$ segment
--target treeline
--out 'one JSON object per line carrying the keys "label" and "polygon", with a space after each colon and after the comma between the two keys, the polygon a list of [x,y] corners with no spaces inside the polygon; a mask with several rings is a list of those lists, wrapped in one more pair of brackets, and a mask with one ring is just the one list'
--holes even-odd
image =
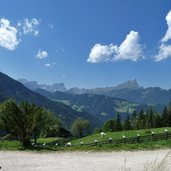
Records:
{"label": "treeline", "polygon": [[102,130],[107,132],[108,131],[112,132],[115,131],[127,130],[138,129],[147,129],[154,128],[167,127],[171,127],[171,104],[170,102],[169,106],[165,106],[161,114],[157,112],[151,107],[146,111],[142,110],[138,111],[134,110],[132,114],[127,114],[127,115],[124,121],[122,121],[119,113],[117,113],[116,117],[117,118],[106,121],[101,129],[96,130],[96,132],[98,131],[102,131]]}
{"label": "treeline", "polygon": [[67,130],[64,127],[60,118],[44,108],[36,106],[27,102],[16,103],[15,101],[6,101],[0,104],[0,133],[3,132],[6,134],[10,135],[14,138],[18,139],[22,145],[22,146],[27,147],[31,146],[31,139],[34,139],[35,144],[37,140],[37,138],[42,137],[56,136],[57,137],[67,137],[71,136],[71,133]]}

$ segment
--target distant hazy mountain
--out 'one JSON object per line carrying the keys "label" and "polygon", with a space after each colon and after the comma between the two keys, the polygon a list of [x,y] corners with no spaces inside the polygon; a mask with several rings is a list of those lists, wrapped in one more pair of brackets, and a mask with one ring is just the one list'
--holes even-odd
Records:
{"label": "distant hazy mountain", "polygon": [[39,84],[35,81],[29,81],[25,79],[19,79],[17,80],[23,84],[23,85],[32,90],[39,89],[39,88],[42,89],[46,90],[50,92],[61,91],[61,92],[65,92],[66,90],[65,85],[64,87],[64,83],[55,83],[51,85],[43,84]]}
{"label": "distant hazy mountain", "polygon": [[[166,105],[171,102],[171,89],[167,90],[163,89],[159,87],[153,87],[145,88],[139,85],[136,79],[132,80],[130,80],[120,84],[117,86],[100,88],[86,89],[76,88],[78,87],[71,88],[67,90],[63,84],[62,85],[63,88],[53,89],[53,91],[48,88],[44,88],[47,86],[37,86],[37,84],[36,82],[27,82],[21,81],[23,84],[29,88],[29,85],[32,83],[31,89],[35,90],[36,89],[43,89],[48,91],[51,92],[59,91],[64,92],[71,94],[78,94],[76,95],[83,94],[94,94],[103,95],[111,97],[116,97],[122,99],[123,99],[136,103],[146,104],[148,105],[152,104],[157,105],[157,104]],[[28,85],[26,84],[30,83]]]}
{"label": "distant hazy mountain", "polygon": [[148,105],[152,104],[157,105],[155,104],[168,105],[171,101],[171,89],[168,90],[162,89],[158,87],[153,87],[145,88],[139,85],[136,80],[131,80],[114,87],[99,88],[91,89],[86,89],[72,88],[66,91],[69,93],[74,94],[83,94],[87,93],[103,95],[111,97],[115,97],[138,103],[148,104]]}
{"label": "distant hazy mountain", "polygon": [[75,94],[83,94],[87,93],[87,94],[91,93],[96,94],[100,94],[104,95],[108,94],[108,92],[115,90],[129,89],[132,90],[144,88],[142,87],[138,84],[136,79],[133,80],[130,80],[120,84],[118,86],[108,87],[101,88],[85,89],[81,89],[76,87],[72,88],[71,88],[68,90],[67,91],[68,93]]}
{"label": "distant hazy mountain", "polygon": [[[94,94],[77,94],[77,95],[61,92],[54,92],[52,93],[42,89],[37,89],[35,91],[55,101],[59,101],[70,106],[74,109],[78,111],[84,111],[92,114],[100,118],[105,121],[105,120],[109,119],[114,118],[116,113],[118,112],[122,113],[123,118],[126,113],[132,113],[135,109],[139,111],[142,109],[146,110],[149,106],[131,102],[129,102],[125,100],[117,98]],[[159,111],[164,107],[159,105],[158,106],[154,106],[155,109]]]}
{"label": "distant hazy mountain", "polygon": [[17,102],[26,101],[33,103],[39,106],[42,106],[54,112],[54,114],[55,114],[61,117],[61,118],[64,122],[66,126],[70,127],[70,126],[74,119],[75,119],[78,117],[82,117],[89,120],[92,123],[93,127],[96,127],[103,123],[100,120],[100,119],[94,116],[89,113],[85,112],[79,112],[62,103],[53,101],[49,99],[44,96],[32,91],[19,82],[0,72],[0,100],[1,102],[5,100],[6,99],[13,99],[17,101]]}

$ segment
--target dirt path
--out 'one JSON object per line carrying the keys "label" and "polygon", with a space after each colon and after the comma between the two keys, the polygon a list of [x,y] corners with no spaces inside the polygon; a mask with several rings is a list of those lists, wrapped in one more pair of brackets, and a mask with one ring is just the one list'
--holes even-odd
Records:
{"label": "dirt path", "polygon": [[[162,163],[160,167],[162,171],[166,170],[171,171],[171,154],[169,149],[167,150],[143,151],[137,151],[131,152],[127,151],[115,152],[66,152],[44,153],[24,152],[12,151],[14,152],[8,151],[0,151],[0,166],[2,167],[0,170],[5,171],[128,171],[129,169],[132,171],[138,171],[145,170],[144,168],[150,167],[151,168],[158,166],[161,161]],[[165,158],[164,162],[162,160]]]}

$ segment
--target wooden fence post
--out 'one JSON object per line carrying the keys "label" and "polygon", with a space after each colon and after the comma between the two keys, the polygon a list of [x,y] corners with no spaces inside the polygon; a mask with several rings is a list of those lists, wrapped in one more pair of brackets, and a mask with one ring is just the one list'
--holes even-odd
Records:
{"label": "wooden fence post", "polygon": [[127,137],[123,136],[123,142],[126,143],[126,138]]}
{"label": "wooden fence post", "polygon": [[165,129],[165,139],[168,140],[168,131],[169,130]]}
{"label": "wooden fence post", "polygon": [[152,135],[152,139],[154,142],[154,132],[152,130],[151,135]]}
{"label": "wooden fence post", "polygon": [[110,137],[108,141],[111,145],[112,142],[112,138]]}
{"label": "wooden fence post", "polygon": [[137,142],[140,143],[140,134],[137,134]]}

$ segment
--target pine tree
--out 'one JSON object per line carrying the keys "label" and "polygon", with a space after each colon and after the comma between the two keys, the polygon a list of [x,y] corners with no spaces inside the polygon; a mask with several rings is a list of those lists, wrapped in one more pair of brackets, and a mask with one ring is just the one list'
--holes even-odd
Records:
{"label": "pine tree", "polygon": [[155,116],[155,127],[158,128],[162,127],[162,124],[161,115],[157,113]]}
{"label": "pine tree", "polygon": [[136,129],[137,116],[137,112],[138,111],[134,110],[131,116],[131,124],[133,129]]}
{"label": "pine tree", "polygon": [[150,128],[154,128],[155,124],[154,121],[155,123],[154,116],[154,112],[152,107],[150,107],[149,114],[149,122]]}
{"label": "pine tree", "polygon": [[123,127],[124,130],[131,130],[132,129],[130,120],[129,115],[128,113],[127,116],[124,122]]}
{"label": "pine tree", "polygon": [[115,131],[115,121],[113,120],[109,120],[105,122],[103,126],[103,130],[106,132],[110,132]]}
{"label": "pine tree", "polygon": [[142,109],[139,114],[138,120],[136,124],[136,128],[139,129],[143,129],[145,126],[145,117],[144,112]]}
{"label": "pine tree", "polygon": [[167,119],[168,121],[167,120],[168,124],[169,128],[171,125],[171,102],[168,107],[168,117]]}
{"label": "pine tree", "polygon": [[169,126],[168,125],[168,110],[167,106],[165,106],[163,111],[162,114],[161,118],[162,122],[162,126],[165,127]]}
{"label": "pine tree", "polygon": [[119,112],[118,112],[116,117],[115,126],[115,130],[117,131],[121,131],[122,130],[122,126]]}

